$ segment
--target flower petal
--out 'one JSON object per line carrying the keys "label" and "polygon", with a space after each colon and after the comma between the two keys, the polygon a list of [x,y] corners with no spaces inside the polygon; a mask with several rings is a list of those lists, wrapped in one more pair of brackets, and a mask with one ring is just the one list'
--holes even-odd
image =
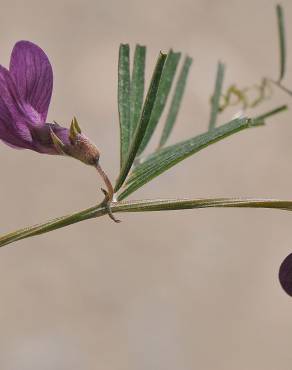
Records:
{"label": "flower petal", "polygon": [[15,45],[12,52],[11,57],[9,70],[21,97],[25,103],[30,104],[41,116],[43,122],[45,122],[51,98],[53,85],[53,74],[51,65],[48,58],[42,49],[36,45],[28,41],[18,41]]}
{"label": "flower petal", "polygon": [[32,149],[34,146],[28,123],[27,117],[21,100],[17,91],[14,83],[7,69],[0,65],[0,139],[12,145],[25,148]]}

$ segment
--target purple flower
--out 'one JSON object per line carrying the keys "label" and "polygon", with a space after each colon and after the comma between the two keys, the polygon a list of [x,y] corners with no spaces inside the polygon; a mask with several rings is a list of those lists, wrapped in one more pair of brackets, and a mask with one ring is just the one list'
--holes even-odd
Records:
{"label": "purple flower", "polygon": [[98,160],[99,154],[97,149],[81,132],[81,131],[75,118],[72,122],[70,130],[55,123],[47,123],[46,120],[52,93],[53,85],[53,73],[51,65],[48,58],[42,49],[36,45],[28,41],[18,41],[14,47],[11,56],[9,70],[0,65],[0,139],[10,146],[20,149],[30,149],[40,153],[51,154],[67,154],[83,161],[88,164],[93,164]]}
{"label": "purple flower", "polygon": [[19,41],[14,47],[11,56],[9,70],[0,65],[0,139],[8,145],[20,149],[30,149],[40,153],[68,155],[90,165],[94,166],[105,182],[107,190],[102,189],[105,195],[105,201],[110,217],[117,222],[111,212],[110,206],[114,191],[111,183],[104,171],[100,168],[99,159],[99,152],[97,148],[82,132],[75,117],[72,121],[70,130],[55,123],[47,123],[46,119],[53,89],[53,74],[51,65],[48,58],[42,49],[29,41]]}

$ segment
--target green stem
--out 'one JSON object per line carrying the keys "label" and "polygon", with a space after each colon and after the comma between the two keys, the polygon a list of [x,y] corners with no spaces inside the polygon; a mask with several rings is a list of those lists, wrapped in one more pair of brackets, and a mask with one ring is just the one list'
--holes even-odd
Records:
{"label": "green stem", "polygon": [[[179,210],[203,208],[228,207],[251,208],[267,208],[292,211],[292,201],[288,201],[268,199],[234,198],[211,198],[207,199],[165,199],[130,201],[112,203],[111,210],[113,213],[124,212],[143,212],[160,211]],[[103,203],[73,214],[54,219],[48,222],[29,227],[4,235],[0,239],[0,247],[22,239],[42,234],[64,227],[86,220],[103,216],[108,213],[107,208]]]}

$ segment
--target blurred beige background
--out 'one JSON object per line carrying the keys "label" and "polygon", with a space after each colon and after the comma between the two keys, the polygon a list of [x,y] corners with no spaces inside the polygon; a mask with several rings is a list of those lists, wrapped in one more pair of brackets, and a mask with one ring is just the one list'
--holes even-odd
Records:
{"label": "blurred beige background", "polygon": [[[85,222],[35,238],[22,241],[0,250],[0,370],[194,370],[291,370],[292,300],[280,288],[277,278],[279,264],[292,250],[292,215],[281,211],[261,210],[209,210],[145,214],[121,214],[122,223],[118,226],[106,218]],[[227,63],[226,86],[234,81],[241,85],[252,84],[264,75],[278,77],[278,49],[274,0],[230,1],[199,0],[99,1],[90,0],[6,1],[2,0],[0,20],[0,63],[8,65],[10,52],[15,42],[21,39],[33,40],[48,53],[54,69],[56,83],[48,119],[68,124],[73,115],[77,116],[83,128],[101,149],[103,165],[113,180],[118,172],[118,123],[116,97],[118,44],[122,42],[148,45],[147,72],[148,77],[159,49],[175,48],[193,56],[194,62],[185,98],[172,142],[205,130],[209,116],[209,97],[213,88],[216,63],[219,58]],[[152,182],[135,194],[135,198],[241,196],[292,198],[292,136],[291,115],[289,111],[269,121],[266,127],[240,133],[201,152]],[[91,206],[101,198],[99,181],[91,169],[73,160],[39,155],[28,151],[16,151],[2,144],[0,148],[1,166],[1,233]],[[292,99],[280,92],[259,108],[261,112],[286,102],[292,105]],[[291,36],[292,4],[287,0],[282,2],[286,13],[287,33]],[[287,85],[292,87],[292,52],[288,61]],[[234,111],[228,110],[220,122],[230,119]],[[288,44],[292,50],[292,36]]]}

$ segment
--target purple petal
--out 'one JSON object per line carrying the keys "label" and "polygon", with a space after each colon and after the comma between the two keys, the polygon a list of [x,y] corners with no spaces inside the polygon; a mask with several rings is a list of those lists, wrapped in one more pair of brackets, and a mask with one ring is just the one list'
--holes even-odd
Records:
{"label": "purple petal", "polygon": [[48,58],[42,49],[36,45],[28,41],[18,41],[15,45],[12,51],[9,70],[18,90],[20,95],[24,102],[32,106],[40,115],[43,123],[45,122],[51,98],[53,85],[53,74],[51,65]]}
{"label": "purple petal", "polygon": [[33,141],[28,124],[27,116],[23,107],[23,104],[16,89],[15,85],[7,69],[6,69],[0,65],[0,139],[12,145],[32,149],[33,147]]}

